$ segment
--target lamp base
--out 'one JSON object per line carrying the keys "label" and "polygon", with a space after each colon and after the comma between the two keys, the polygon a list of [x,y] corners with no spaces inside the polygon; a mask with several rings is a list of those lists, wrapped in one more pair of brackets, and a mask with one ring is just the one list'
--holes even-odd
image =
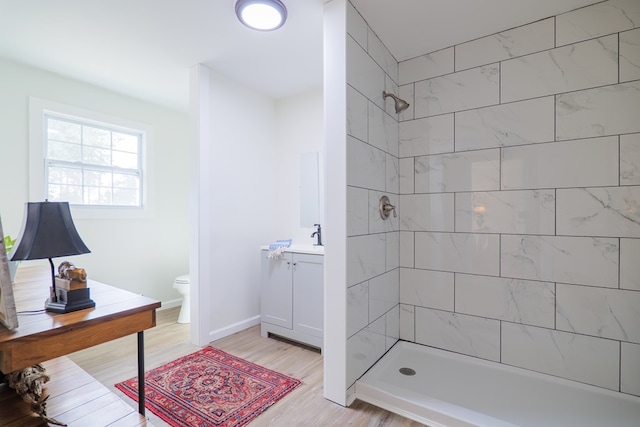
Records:
{"label": "lamp base", "polygon": [[59,313],[66,313],[80,310],[95,307],[95,302],[90,299],[90,289],[86,288],[71,290],[57,288],[56,291],[56,300],[52,302],[52,298],[47,299],[45,303],[45,310],[50,312]]}

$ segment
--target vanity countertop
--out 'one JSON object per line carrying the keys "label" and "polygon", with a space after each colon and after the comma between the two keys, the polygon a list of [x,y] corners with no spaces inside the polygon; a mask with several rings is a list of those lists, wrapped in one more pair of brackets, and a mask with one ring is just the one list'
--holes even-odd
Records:
{"label": "vanity countertop", "polygon": [[[308,254],[317,255],[324,255],[324,246],[308,245],[300,245],[294,244],[289,247],[284,249],[285,252],[291,252]],[[268,244],[264,246],[260,246],[262,250],[269,250]]]}

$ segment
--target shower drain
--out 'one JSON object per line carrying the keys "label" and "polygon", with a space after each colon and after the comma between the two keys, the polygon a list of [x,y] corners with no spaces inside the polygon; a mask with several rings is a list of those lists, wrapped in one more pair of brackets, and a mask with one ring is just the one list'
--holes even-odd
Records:
{"label": "shower drain", "polygon": [[403,367],[399,369],[399,372],[404,375],[411,376],[415,375],[416,373],[416,371],[414,369],[406,367]]}

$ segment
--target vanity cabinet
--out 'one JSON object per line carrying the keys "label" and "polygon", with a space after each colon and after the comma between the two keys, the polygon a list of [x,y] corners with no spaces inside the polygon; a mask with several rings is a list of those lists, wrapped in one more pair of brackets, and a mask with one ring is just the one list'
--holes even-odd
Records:
{"label": "vanity cabinet", "polygon": [[323,255],[292,252],[284,252],[281,256],[269,259],[267,250],[262,250],[261,319],[261,335],[265,337],[273,334],[322,349],[323,345],[323,301],[324,295],[323,288],[324,284],[323,275]]}

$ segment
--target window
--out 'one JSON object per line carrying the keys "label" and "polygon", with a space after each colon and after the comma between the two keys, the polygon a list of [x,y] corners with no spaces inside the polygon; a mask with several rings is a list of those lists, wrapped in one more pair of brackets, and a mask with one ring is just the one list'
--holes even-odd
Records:
{"label": "window", "polygon": [[[152,153],[149,149],[153,141],[153,128],[148,125],[122,118],[34,97],[29,97],[29,159],[29,199],[35,201],[47,199],[53,201],[69,201],[74,218],[100,219],[131,218],[150,218],[153,214],[148,195],[150,191],[148,177],[152,175],[150,158]],[[108,105],[113,109],[118,106]]]}
{"label": "window", "polygon": [[119,206],[140,207],[142,202],[141,185],[142,175],[141,160],[143,133],[130,130],[124,130],[105,124],[98,124],[75,118],[59,117],[53,114],[45,114],[46,144],[45,156],[46,198],[52,201],[67,201],[73,205]]}

